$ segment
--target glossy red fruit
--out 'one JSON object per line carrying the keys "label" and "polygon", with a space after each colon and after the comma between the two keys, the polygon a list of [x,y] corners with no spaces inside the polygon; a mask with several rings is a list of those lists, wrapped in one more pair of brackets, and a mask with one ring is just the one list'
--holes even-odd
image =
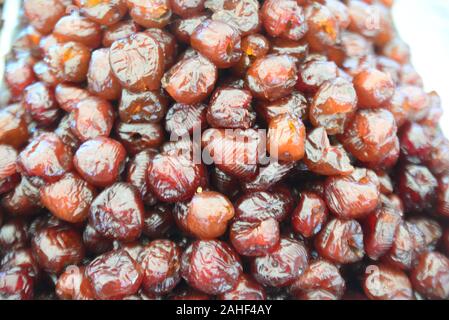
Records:
{"label": "glossy red fruit", "polygon": [[93,51],[91,58],[87,75],[88,90],[92,93],[104,99],[111,100],[116,100],[120,98],[121,92],[121,87],[119,82],[111,70],[111,66],[109,62],[110,58],[110,52],[107,48],[104,48]]}
{"label": "glossy red fruit", "polygon": [[449,217],[449,176],[445,176],[440,178],[439,182],[438,193],[438,200],[437,205],[438,205],[437,209],[439,214],[445,216],[445,217]]}
{"label": "glossy red fruit", "polygon": [[225,22],[239,30],[242,35],[243,36],[254,33],[259,31],[261,26],[261,18],[259,12],[259,3],[255,0],[245,0],[237,2],[230,0],[223,1],[206,1],[205,5],[207,9],[213,11],[212,19]]}
{"label": "glossy red fruit", "polygon": [[0,194],[8,192],[12,190],[18,184],[20,177],[17,172],[17,167],[16,162],[18,154],[16,150],[12,147],[7,145],[0,145]]}
{"label": "glossy red fruit", "polygon": [[20,268],[26,270],[29,276],[35,280],[40,276],[40,269],[35,257],[34,257],[31,248],[24,248],[20,249],[11,250],[6,254],[4,256],[1,260],[2,269],[7,270],[15,268]]}
{"label": "glossy red fruit", "polygon": [[336,176],[327,178],[325,185],[325,197],[327,205],[333,214],[342,219],[356,219],[363,218],[375,209],[379,203],[380,199],[380,187],[378,177],[373,171],[365,169],[355,169],[352,175],[340,177]]}
{"label": "glossy red fruit", "polygon": [[151,206],[156,204],[157,200],[154,195],[149,189],[147,179],[147,171],[150,163],[156,154],[156,150],[148,149],[137,154],[130,162],[128,166],[127,171],[126,181],[130,184],[137,188],[140,192],[141,197],[145,204]]}
{"label": "glossy red fruit", "polygon": [[366,269],[362,284],[363,290],[370,300],[414,300],[414,297],[412,285],[406,273],[400,270],[381,264],[379,265],[369,265]]}
{"label": "glossy red fruit", "polygon": [[33,66],[25,59],[21,59],[19,60],[7,63],[5,71],[5,80],[11,93],[11,96],[16,99],[20,99],[25,88],[35,82],[36,78],[33,72]]}
{"label": "glossy red fruit", "polygon": [[164,154],[159,154],[154,157],[149,166],[148,171],[148,185],[150,189],[160,201],[169,202],[185,201],[190,199],[201,185],[204,174],[204,167],[200,164],[196,164],[191,160],[184,157],[180,157]]}
{"label": "glossy red fruit", "polygon": [[226,173],[244,180],[254,178],[257,173],[259,160],[260,150],[259,142],[260,137],[259,132],[253,129],[243,130],[208,129],[202,134],[203,157],[203,161],[210,164],[214,163],[218,168]]}
{"label": "glossy red fruit", "polygon": [[265,100],[274,101],[288,95],[292,92],[298,78],[296,65],[294,59],[288,55],[283,54],[281,55],[270,55],[257,59],[248,70],[246,77],[246,83],[254,97]]}
{"label": "glossy red fruit", "polygon": [[73,14],[62,17],[54,27],[53,34],[58,39],[56,40],[63,42],[67,42],[72,41],[81,43],[91,48],[96,48],[100,46],[102,38],[102,31],[100,26],[87,18],[81,16],[77,14]]}
{"label": "glossy red fruit", "polygon": [[271,157],[277,160],[287,162],[293,162],[301,160],[304,156],[305,152],[304,148],[306,135],[306,130],[304,125],[300,119],[294,118],[288,114],[284,114],[273,119],[269,124],[267,139],[267,146]]}
{"label": "glossy red fruit", "polygon": [[143,219],[144,209],[142,201],[138,192],[134,187],[124,183],[116,183],[102,192],[93,202],[90,208],[90,223],[101,235],[107,238],[123,241],[132,241],[140,237],[143,226]]}
{"label": "glossy red fruit", "polygon": [[24,92],[23,103],[26,110],[33,120],[44,126],[48,126],[53,124],[59,118],[60,112],[56,102],[53,89],[41,82],[36,82],[26,88]]}
{"label": "glossy red fruit", "polygon": [[293,197],[288,189],[279,188],[268,191],[250,192],[238,199],[235,204],[235,209],[236,213],[235,216],[237,220],[252,222],[261,222],[270,218],[273,218],[278,221],[281,222],[286,219],[293,209],[294,203]]}
{"label": "glossy red fruit", "polygon": [[41,178],[48,182],[52,182],[56,181],[66,173],[70,171],[73,167],[71,150],[66,146],[56,134],[52,133],[44,133],[35,139],[20,153],[17,161],[20,168],[26,175]]}
{"label": "glossy red fruit", "polygon": [[128,38],[122,39],[113,43],[110,49],[110,64],[112,71],[121,84],[121,85],[130,90],[137,92],[149,90],[157,90],[160,86],[160,81],[162,77],[164,68],[164,58],[162,49],[156,40],[147,33],[137,33]]}
{"label": "glossy red fruit", "polygon": [[235,64],[239,61],[242,54],[241,45],[241,38],[237,29],[226,23],[220,21],[206,20],[197,27],[191,36],[191,46],[215,64],[219,68],[228,68]]}
{"label": "glossy red fruit", "polygon": [[308,263],[308,255],[307,250],[302,243],[292,239],[282,238],[278,247],[265,256],[255,258],[251,265],[251,271],[253,276],[260,284],[275,287],[284,287],[289,285],[306,270]]}
{"label": "glossy red fruit", "polygon": [[137,123],[148,122],[155,123],[159,122],[163,119],[167,109],[168,103],[166,96],[157,91],[146,91],[138,93],[134,93],[125,89],[122,92],[119,108],[119,116],[122,121],[128,123]]}
{"label": "glossy red fruit", "polygon": [[182,43],[190,44],[190,38],[193,33],[198,26],[203,22],[209,19],[210,15],[206,13],[202,13],[188,18],[174,20],[170,26],[171,33],[176,37],[176,40]]}
{"label": "glossy red fruit", "polygon": [[96,298],[105,300],[120,299],[126,296],[134,294],[139,290],[143,277],[139,264],[133,260],[127,252],[123,249],[109,252],[109,253],[99,256],[86,267],[85,273],[91,284],[95,292]]}
{"label": "glossy red fruit", "polygon": [[114,118],[114,112],[112,106],[108,101],[95,97],[90,97],[85,99],[84,99],[77,103],[73,112],[74,117],[72,125],[72,130],[79,139],[82,142],[99,137],[108,137],[112,129]]}
{"label": "glossy red fruit", "polygon": [[58,21],[65,13],[66,8],[60,0],[50,0],[46,1],[38,0],[26,0],[23,5],[25,14],[28,20],[33,27],[38,31],[43,34],[49,34],[53,29],[53,28]]}
{"label": "glossy red fruit", "polygon": [[62,227],[49,227],[38,231],[32,240],[32,246],[33,254],[35,255],[40,267],[44,270],[51,273],[60,273],[67,266],[72,264],[76,265],[80,263],[84,257],[85,252],[81,236],[75,229],[61,226]]}
{"label": "glossy red fruit", "polygon": [[429,251],[435,250],[436,246],[439,242],[442,237],[443,231],[441,226],[439,222],[435,220],[425,217],[414,217],[408,220],[417,226],[417,228],[421,231],[424,236],[425,246]]}
{"label": "glossy red fruit", "polygon": [[6,253],[9,251],[26,247],[29,239],[29,235],[24,220],[15,219],[7,222],[3,224],[3,225],[0,229],[0,252]]}
{"label": "glossy red fruit", "polygon": [[195,104],[201,102],[211,94],[213,90],[218,77],[216,66],[206,58],[199,54],[183,58],[168,71],[166,73],[162,79],[162,87],[168,92],[171,97],[179,103],[190,104]]}
{"label": "glossy red fruit", "polygon": [[446,229],[446,230],[443,235],[443,244],[447,255],[448,253],[449,255],[449,229]]}
{"label": "glossy red fruit", "polygon": [[126,0],[129,9],[129,13],[135,22],[147,28],[162,28],[167,25],[170,21],[172,14],[171,8],[169,0],[151,0],[144,2],[137,0]]}
{"label": "glossy red fruit", "polygon": [[73,85],[65,84],[58,84],[55,88],[55,98],[60,107],[67,112],[71,112],[75,110],[78,103],[82,100],[86,99],[90,97],[90,95],[88,91]]}
{"label": "glossy red fruit", "polygon": [[187,281],[189,285],[203,292],[213,295],[225,293],[233,289],[237,284],[242,272],[242,267],[238,258],[234,251],[225,243],[217,240],[212,240],[208,241],[197,241],[190,245],[184,252],[182,257],[181,272],[183,278]]}
{"label": "glossy red fruit", "polygon": [[215,128],[244,129],[250,129],[254,124],[256,119],[256,115],[251,108],[252,97],[249,91],[228,87],[220,87],[213,94],[207,110],[207,120],[210,125]]}
{"label": "glossy red fruit", "polygon": [[39,187],[34,186],[31,182],[30,179],[25,176],[22,176],[20,183],[16,186],[14,190],[4,196],[1,202],[4,210],[14,216],[30,216],[40,212],[40,200]]}
{"label": "glossy red fruit", "polygon": [[298,90],[303,92],[315,94],[323,84],[327,81],[332,81],[336,79],[339,74],[338,66],[333,62],[328,60],[322,56],[317,55],[307,57],[307,60],[300,66],[299,71],[298,81],[296,86]]}
{"label": "glossy red fruit", "polygon": [[334,264],[324,260],[316,260],[309,265],[305,270],[295,281],[291,286],[290,290],[294,296],[300,296],[306,293],[314,292],[317,290],[322,290],[331,294],[338,298],[341,298],[345,291],[346,287],[346,283],[339,270]]}
{"label": "glossy red fruit", "polygon": [[279,222],[273,218],[269,218],[259,222],[250,222],[238,220],[233,223],[230,229],[229,237],[233,246],[240,255],[254,257],[266,255],[279,244],[280,238]]}
{"label": "glossy red fruit", "polygon": [[438,186],[438,182],[427,167],[415,165],[407,165],[399,172],[397,190],[405,206],[406,211],[419,212],[429,211],[433,206],[436,199],[436,191]]}
{"label": "glossy red fruit", "polygon": [[370,214],[363,223],[364,239],[364,243],[366,254],[373,260],[377,260],[388,252],[393,245],[397,229],[402,221],[401,213],[391,208],[383,207]]}
{"label": "glossy red fruit", "polygon": [[250,276],[243,274],[240,278],[237,284],[234,289],[218,296],[219,301],[220,300],[238,301],[243,300],[266,300],[266,293],[263,287],[250,277]]}
{"label": "glossy red fruit", "polygon": [[173,12],[177,15],[185,18],[189,17],[194,16],[202,12],[205,8],[204,3],[206,2],[203,0],[169,0],[169,2]]}
{"label": "glossy red fruit", "polygon": [[256,108],[258,115],[263,118],[267,124],[271,122],[276,117],[284,114],[288,114],[294,118],[301,119],[304,123],[308,116],[308,103],[305,97],[298,91],[294,91],[291,95],[272,102],[260,102],[256,104]]}
{"label": "glossy red fruit", "polygon": [[120,143],[112,139],[103,137],[99,137],[94,139],[86,141],[77,151],[74,158],[74,164],[76,169],[85,180],[95,186],[102,187],[106,187],[117,181],[124,168],[124,162],[126,158],[126,150]]}
{"label": "glossy red fruit", "polygon": [[195,129],[201,130],[207,127],[206,116],[207,109],[207,105],[201,104],[188,105],[176,103],[169,109],[165,117],[165,128],[170,134],[178,136],[182,136],[188,134],[192,134]]}
{"label": "glossy red fruit", "polygon": [[350,174],[354,171],[354,167],[351,164],[350,158],[344,148],[340,145],[333,146],[330,142],[324,127],[318,127],[308,134],[305,144],[305,157],[304,162],[311,171],[318,174],[327,176],[340,175],[346,175]]}
{"label": "glossy red fruit", "polygon": [[432,147],[431,143],[431,139],[429,136],[429,132],[425,127],[413,122],[405,125],[401,128],[400,136],[401,154],[407,161],[415,163],[419,163],[421,161],[425,161],[426,158],[431,151]]}
{"label": "glossy red fruit", "polygon": [[315,2],[307,7],[305,12],[307,24],[309,29],[306,38],[312,50],[317,51],[324,51],[330,47],[334,46],[340,42],[340,34],[341,32],[337,17],[330,9],[327,5],[322,5]]}
{"label": "glossy red fruit", "polygon": [[171,230],[174,225],[174,221],[171,208],[167,206],[163,205],[159,205],[145,211],[144,218],[143,234],[152,239],[159,239],[167,237],[170,233]]}
{"label": "glossy red fruit", "polygon": [[55,183],[48,184],[40,189],[40,195],[42,203],[47,209],[60,219],[72,223],[78,223],[84,221],[88,216],[89,208],[96,194],[95,189],[89,184],[73,173],[68,173]]}
{"label": "glossy red fruit", "polygon": [[234,207],[227,197],[219,193],[211,191],[202,191],[196,193],[188,205],[188,211],[186,217],[186,225],[189,232],[197,238],[205,240],[214,239],[220,237],[226,232],[229,222],[234,216]]}
{"label": "glossy red fruit", "polygon": [[26,268],[18,267],[0,271],[0,300],[32,300],[34,296],[34,280]]}
{"label": "glossy red fruit", "polygon": [[98,255],[105,253],[111,250],[113,246],[112,240],[108,239],[104,237],[98,232],[88,223],[85,228],[83,232],[83,242],[87,252],[91,254]]}
{"label": "glossy red fruit", "polygon": [[378,110],[362,110],[358,112],[353,120],[346,129],[344,134],[340,138],[346,149],[359,160],[371,167],[390,167],[395,164],[399,156],[399,140],[397,136],[397,127],[393,115],[388,111],[384,109]]}
{"label": "glossy red fruit", "polygon": [[295,167],[296,163],[282,163],[275,161],[271,161],[268,165],[260,168],[258,174],[254,178],[244,182],[242,185],[242,189],[247,192],[258,191],[266,191],[278,183],[284,180],[292,171]]}
{"label": "glossy red fruit", "polygon": [[358,105],[363,108],[378,108],[385,107],[391,100],[394,94],[395,89],[395,85],[389,74],[375,69],[371,69],[360,72],[354,79],[354,87],[359,98]]}
{"label": "glossy red fruit", "polygon": [[318,194],[310,192],[302,192],[298,205],[292,214],[291,223],[294,231],[307,238],[313,237],[320,232],[328,217],[328,210],[325,202]]}
{"label": "glossy red fruit", "polygon": [[90,283],[85,274],[85,267],[80,267],[73,265],[68,267],[59,277],[57,281],[55,290],[57,295],[59,299],[64,300],[95,300],[95,295],[93,289]]}
{"label": "glossy red fruit", "polygon": [[341,264],[349,264],[361,261],[364,255],[363,234],[360,224],[354,220],[342,221],[344,220],[334,219],[327,224],[325,228],[321,231],[315,239],[315,248],[321,256],[333,262]]}
{"label": "glossy red fruit", "polygon": [[329,135],[333,135],[343,133],[347,124],[350,122],[356,110],[357,104],[357,95],[351,83],[343,78],[337,78],[333,80],[324,82],[315,95],[310,107],[309,116],[311,123],[316,127],[324,127]]}
{"label": "glossy red fruit", "polygon": [[180,271],[181,267],[181,250],[176,244],[168,240],[156,240],[147,245],[139,255],[137,260],[141,267],[143,278],[142,286],[146,292],[158,294],[164,294],[173,290],[181,279]]}
{"label": "glossy red fruit", "polygon": [[283,0],[279,1],[269,0],[264,2],[262,9],[262,13],[263,24],[267,33],[274,37],[280,37],[292,40],[299,40],[304,36],[308,29],[308,28],[303,9],[297,1],[291,0]]}
{"label": "glossy red fruit", "polygon": [[411,280],[415,289],[429,299],[448,299],[449,295],[449,259],[440,253],[434,252],[430,252],[422,254],[416,266],[412,271],[411,276]]}
{"label": "glossy red fruit", "polygon": [[126,4],[124,0],[103,0],[99,1],[83,0],[74,0],[74,2],[77,6],[81,8],[81,13],[87,17],[91,20],[100,24],[108,26],[112,25],[116,23],[127,13],[127,9]]}
{"label": "glossy red fruit", "polygon": [[[16,115],[12,112],[8,111],[9,107],[5,107],[7,108],[0,110],[0,144],[8,144],[16,148],[20,148],[26,143],[29,137],[26,120],[23,116]],[[10,107],[14,107],[18,105],[13,105]]]}
{"label": "glossy red fruit", "polygon": [[86,46],[77,42],[65,42],[67,43],[56,44],[50,47],[47,54],[45,56],[44,62],[48,64],[49,70],[57,83],[68,82],[80,83],[86,80],[91,54],[90,49]]}
{"label": "glossy red fruit", "polygon": [[115,41],[130,37],[131,35],[136,33],[140,31],[141,27],[132,20],[124,20],[114,24],[110,26],[105,29],[103,34],[102,43],[103,47],[110,47]]}
{"label": "glossy red fruit", "polygon": [[164,133],[161,125],[153,123],[135,123],[131,124],[123,123],[118,123],[115,128],[115,132],[119,140],[123,145],[130,155],[134,155],[138,153],[147,149],[156,148],[160,147],[162,145],[164,138]]}
{"label": "glossy red fruit", "polygon": [[384,260],[391,265],[406,271],[411,269],[416,264],[418,256],[425,250],[425,240],[424,235],[416,225],[410,222],[402,222],[397,229],[393,244],[389,252],[384,256]]}

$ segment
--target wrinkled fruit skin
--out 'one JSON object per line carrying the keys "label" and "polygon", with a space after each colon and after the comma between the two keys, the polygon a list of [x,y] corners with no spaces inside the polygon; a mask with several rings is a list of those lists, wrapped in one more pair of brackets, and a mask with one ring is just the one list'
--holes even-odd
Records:
{"label": "wrinkled fruit skin", "polygon": [[181,270],[182,277],[193,287],[201,291],[212,295],[221,294],[231,290],[238,282],[239,278],[242,273],[242,267],[238,258],[233,249],[223,242],[214,240],[210,241],[196,241],[185,250],[182,257]]}

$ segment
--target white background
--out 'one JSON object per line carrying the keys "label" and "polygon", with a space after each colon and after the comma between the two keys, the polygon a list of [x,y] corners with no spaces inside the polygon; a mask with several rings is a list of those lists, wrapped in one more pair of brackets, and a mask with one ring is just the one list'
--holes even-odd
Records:
{"label": "white background", "polygon": [[449,0],[395,0],[395,4],[393,12],[396,25],[402,38],[410,45],[412,54],[412,60],[415,67],[424,80],[425,86],[428,91],[434,90],[438,92],[442,99],[445,113],[441,122],[441,126],[448,138],[449,136]]}

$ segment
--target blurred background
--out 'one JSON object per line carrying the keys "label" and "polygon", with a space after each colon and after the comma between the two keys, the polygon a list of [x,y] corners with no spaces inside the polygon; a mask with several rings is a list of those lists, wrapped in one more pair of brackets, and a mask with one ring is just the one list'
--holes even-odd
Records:
{"label": "blurred background", "polygon": [[449,0],[395,0],[395,4],[393,12],[395,22],[399,32],[404,41],[410,45],[411,49],[413,63],[417,71],[423,78],[427,92],[428,91],[436,90],[441,97],[445,111],[444,115],[441,121],[441,125],[447,137],[449,134]]}

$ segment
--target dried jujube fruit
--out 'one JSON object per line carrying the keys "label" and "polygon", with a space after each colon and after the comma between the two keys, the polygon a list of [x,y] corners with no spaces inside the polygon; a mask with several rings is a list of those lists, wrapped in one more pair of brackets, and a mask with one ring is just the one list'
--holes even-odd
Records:
{"label": "dried jujube fruit", "polygon": [[187,282],[191,286],[205,293],[213,295],[225,293],[234,288],[237,284],[242,273],[242,266],[234,250],[225,243],[217,240],[210,240],[208,241],[197,241],[191,244],[184,252],[182,256],[181,269],[181,275]]}
{"label": "dried jujube fruit", "polygon": [[140,195],[135,187],[124,183],[116,183],[99,194],[92,203],[90,210],[90,223],[101,235],[107,238],[125,241],[131,241],[136,239],[142,234],[144,207]]}

